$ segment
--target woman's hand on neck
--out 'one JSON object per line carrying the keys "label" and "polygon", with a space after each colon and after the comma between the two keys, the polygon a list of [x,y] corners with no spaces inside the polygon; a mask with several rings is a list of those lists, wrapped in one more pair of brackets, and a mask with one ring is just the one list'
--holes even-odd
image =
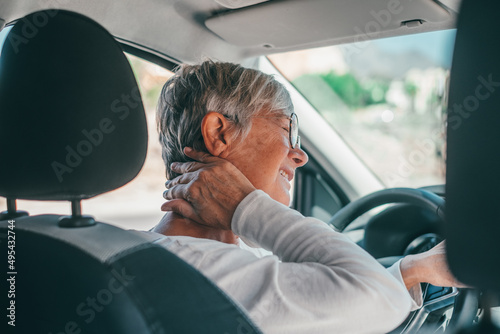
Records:
{"label": "woman's hand on neck", "polygon": [[152,231],[158,233],[168,236],[186,236],[209,239],[231,244],[238,244],[238,237],[230,230],[224,230],[216,229],[202,225],[194,221],[172,212],[167,212],[158,224],[154,227]]}

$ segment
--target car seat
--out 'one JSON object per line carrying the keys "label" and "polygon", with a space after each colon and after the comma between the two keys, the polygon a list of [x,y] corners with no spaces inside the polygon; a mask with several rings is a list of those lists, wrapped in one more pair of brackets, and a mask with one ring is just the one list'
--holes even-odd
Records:
{"label": "car seat", "polygon": [[490,307],[500,306],[500,267],[498,257],[500,253],[500,217],[498,213],[500,184],[498,174],[500,170],[500,110],[500,46],[498,42],[500,31],[496,20],[500,7],[499,1],[482,1],[464,0],[461,5],[451,71],[447,119],[446,222],[447,254],[451,270],[460,281],[483,291],[480,304],[484,311],[480,325],[466,333],[500,333],[499,329],[492,324]]}
{"label": "car seat", "polygon": [[[58,10],[47,10],[31,14],[17,21],[7,37],[0,59],[0,195],[7,198],[8,210],[0,214],[0,251],[2,262],[0,278],[2,321],[0,332],[39,333],[261,333],[243,311],[214,284],[195,269],[167,250],[150,242],[137,232],[123,230],[82,214],[81,201],[125,185],[139,173],[146,155],[147,141],[146,122],[140,93],[131,68],[119,45],[105,29],[95,22],[79,14]],[[16,199],[69,201],[73,214],[65,216],[51,214],[32,216],[16,209]]]}

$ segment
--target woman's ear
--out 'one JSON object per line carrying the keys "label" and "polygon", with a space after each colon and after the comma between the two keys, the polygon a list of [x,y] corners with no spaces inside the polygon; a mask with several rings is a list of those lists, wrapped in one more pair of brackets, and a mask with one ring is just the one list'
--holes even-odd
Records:
{"label": "woman's ear", "polygon": [[205,146],[211,155],[223,158],[227,156],[231,142],[231,135],[230,137],[231,126],[230,122],[221,114],[216,112],[210,112],[204,116],[201,126],[201,130]]}

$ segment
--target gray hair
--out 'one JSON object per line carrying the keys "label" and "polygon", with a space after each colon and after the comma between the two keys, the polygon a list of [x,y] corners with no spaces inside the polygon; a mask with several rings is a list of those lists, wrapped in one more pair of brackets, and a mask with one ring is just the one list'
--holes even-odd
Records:
{"label": "gray hair", "polygon": [[170,170],[171,162],[183,162],[192,160],[183,154],[184,147],[192,147],[197,150],[206,152],[201,130],[201,124],[204,117],[208,112],[217,112],[225,116],[231,123],[237,140],[244,140],[251,127],[251,118],[256,115],[283,114],[290,115],[293,111],[293,105],[289,94],[285,87],[270,75],[235,64],[210,61],[206,61],[199,65],[180,65],[174,76],[165,83],[160,96],[157,111],[157,123],[162,151],[162,155],[166,168],[166,175],[169,180],[178,176]]}

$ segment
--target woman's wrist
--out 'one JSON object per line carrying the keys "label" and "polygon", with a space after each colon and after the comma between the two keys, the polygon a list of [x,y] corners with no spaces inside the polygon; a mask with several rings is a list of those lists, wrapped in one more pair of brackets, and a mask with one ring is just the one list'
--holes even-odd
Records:
{"label": "woman's wrist", "polygon": [[440,244],[425,252],[413,255],[406,256],[401,262],[400,267],[401,273],[406,286],[408,289],[420,283],[429,283],[436,286],[451,287],[467,287],[455,279],[449,268],[446,257],[445,250],[445,245],[443,241]]}
{"label": "woman's wrist", "polygon": [[400,268],[403,280],[407,289],[410,290],[414,286],[421,283],[424,275],[424,268],[419,260],[419,255],[408,255],[402,259],[400,264]]}

